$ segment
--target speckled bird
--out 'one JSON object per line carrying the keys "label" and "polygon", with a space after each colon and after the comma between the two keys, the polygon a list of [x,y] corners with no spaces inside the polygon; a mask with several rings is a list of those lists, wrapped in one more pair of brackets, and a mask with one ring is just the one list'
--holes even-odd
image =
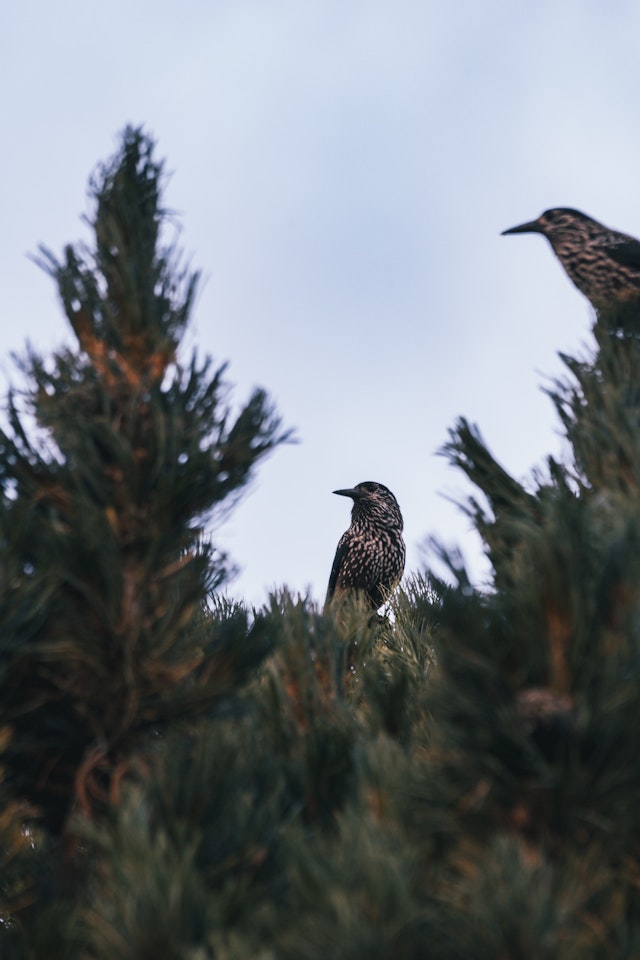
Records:
{"label": "speckled bird", "polygon": [[330,576],[326,600],[327,604],[335,597],[351,592],[364,598],[373,609],[377,610],[386,600],[390,592],[401,579],[405,567],[406,549],[402,536],[403,520],[397,500],[391,491],[381,483],[368,481],[360,483],[352,488],[333,491],[337,495],[348,497],[353,500],[350,526],[339,540]]}
{"label": "speckled bird", "polygon": [[537,219],[503,231],[503,235],[522,233],[540,233],[547,238],[565,271],[574,284],[586,297],[598,312],[626,306],[640,307],[640,241],[630,236],[611,229],[579,211],[569,208],[555,208],[546,211]]}

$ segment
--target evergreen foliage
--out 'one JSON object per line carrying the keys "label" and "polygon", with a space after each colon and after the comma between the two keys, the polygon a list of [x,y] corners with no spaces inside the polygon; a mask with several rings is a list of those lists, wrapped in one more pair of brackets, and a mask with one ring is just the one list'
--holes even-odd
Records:
{"label": "evergreen foliage", "polygon": [[[224,370],[194,356],[183,364],[177,355],[196,291],[197,275],[182,266],[177,248],[167,242],[168,216],[160,204],[164,171],[153,155],[153,142],[139,130],[127,129],[118,155],[98,172],[91,185],[93,246],[68,247],[60,260],[44,249],[40,259],[55,281],[77,344],[44,360],[31,349],[21,366],[26,388],[8,394],[6,428],[0,432],[1,538],[4,556],[0,576],[0,669],[2,729],[8,731],[2,760],[6,783],[18,802],[33,805],[50,860],[60,859],[51,883],[61,890],[76,856],[69,824],[72,814],[97,817],[115,803],[129,771],[173,724],[229,707],[266,652],[262,640],[246,635],[246,613],[211,614],[206,598],[227,576],[227,560],[203,535],[205,522],[227,508],[252,477],[256,464],[286,437],[264,391],[257,390],[235,416],[230,411]],[[245,632],[244,644],[237,644],[238,629]]]}
{"label": "evergreen foliage", "polygon": [[26,389],[9,393],[0,460],[2,561],[0,569],[0,934],[3,958],[283,960],[629,958],[639,955],[640,762],[637,747],[640,641],[640,413],[638,341],[597,320],[592,354],[563,358],[568,373],[548,390],[566,437],[565,452],[522,484],[497,463],[475,426],[461,418],[443,451],[477,488],[464,508],[484,540],[492,577],[483,590],[472,587],[461,560],[443,550],[449,577],[413,576],[394,599],[392,617],[377,616],[355,602],[324,613],[309,599],[279,593],[257,612],[218,597],[228,562],[204,536],[204,523],[233,502],[262,458],[287,437],[265,394],[258,390],[234,418],[227,404],[223,369],[177,356],[195,292],[195,279],[166,240],[167,215],[160,206],[162,174],[150,140],[137,130],[126,130],[119,153],[93,181],[95,248],[69,248],[61,261],[43,250],[42,261],[56,281],[78,345],[47,360],[30,352],[22,367]]}

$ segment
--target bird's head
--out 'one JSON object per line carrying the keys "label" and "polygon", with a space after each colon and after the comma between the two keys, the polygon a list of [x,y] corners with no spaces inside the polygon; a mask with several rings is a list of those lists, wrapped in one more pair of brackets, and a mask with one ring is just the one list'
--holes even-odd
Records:
{"label": "bird's head", "polygon": [[402,530],[403,522],[399,506],[394,494],[383,484],[371,481],[358,483],[355,487],[332,491],[337,495],[349,497],[353,500],[352,519],[366,518],[371,521],[394,527]]}
{"label": "bird's head", "polygon": [[544,212],[535,220],[527,222],[503,231],[501,235],[506,235],[522,233],[540,233],[546,236],[551,242],[573,236],[578,240],[583,240],[590,234],[592,225],[601,226],[596,221],[577,210],[570,208],[552,208]]}

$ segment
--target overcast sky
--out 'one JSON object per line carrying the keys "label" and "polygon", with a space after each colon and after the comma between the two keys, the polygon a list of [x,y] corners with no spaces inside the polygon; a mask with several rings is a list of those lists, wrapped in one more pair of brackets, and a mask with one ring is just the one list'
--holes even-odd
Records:
{"label": "overcast sky", "polygon": [[477,422],[495,455],[520,479],[561,447],[553,410],[542,389],[561,369],[557,351],[578,351],[591,343],[590,307],[569,283],[542,237],[499,237],[500,231],[558,205],[577,207],[613,227],[640,236],[639,152],[640,6],[636,0],[539,0],[534,5],[502,0],[189,0],[174,2],[64,0],[56,5],[24,0],[5,9],[0,40],[0,76],[3,140],[0,168],[0,260],[4,315],[0,329],[0,373],[5,382],[13,370],[9,355],[30,340],[44,353],[70,338],[50,280],[25,256],[43,242],[57,252],[81,236],[87,180],[98,162],[112,156],[125,124],[145,124],[172,173],[167,204],[180,212],[184,247],[205,276],[187,345],[227,362],[238,400],[262,384],[301,442],[279,450],[259,470],[252,489],[216,536],[241,569],[228,592],[260,605],[273,587],[284,585],[322,600],[337,540],[349,522],[349,503],[330,491],[366,480],[383,481],[397,494],[405,519],[409,571],[423,569],[428,536],[462,547],[478,577],[483,574],[479,551],[466,519],[446,497],[470,492],[463,479],[436,454],[458,414]]}

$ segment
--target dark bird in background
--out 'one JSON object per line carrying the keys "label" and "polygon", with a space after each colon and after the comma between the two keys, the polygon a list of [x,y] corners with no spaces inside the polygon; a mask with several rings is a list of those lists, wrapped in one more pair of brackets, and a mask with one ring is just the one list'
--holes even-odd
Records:
{"label": "dark bird in background", "polygon": [[402,536],[403,520],[397,500],[391,491],[382,484],[374,482],[361,482],[353,488],[333,491],[337,495],[349,497],[353,500],[350,526],[339,540],[329,580],[326,602],[347,592],[353,592],[366,600],[373,610],[377,610],[386,600],[390,592],[401,579],[405,565],[406,549]]}
{"label": "dark bird in background", "polygon": [[577,210],[569,208],[555,208],[546,211],[537,219],[503,231],[503,235],[522,233],[540,233],[547,238],[565,271],[574,284],[586,297],[598,313],[629,308],[640,314],[640,240],[613,230]]}

